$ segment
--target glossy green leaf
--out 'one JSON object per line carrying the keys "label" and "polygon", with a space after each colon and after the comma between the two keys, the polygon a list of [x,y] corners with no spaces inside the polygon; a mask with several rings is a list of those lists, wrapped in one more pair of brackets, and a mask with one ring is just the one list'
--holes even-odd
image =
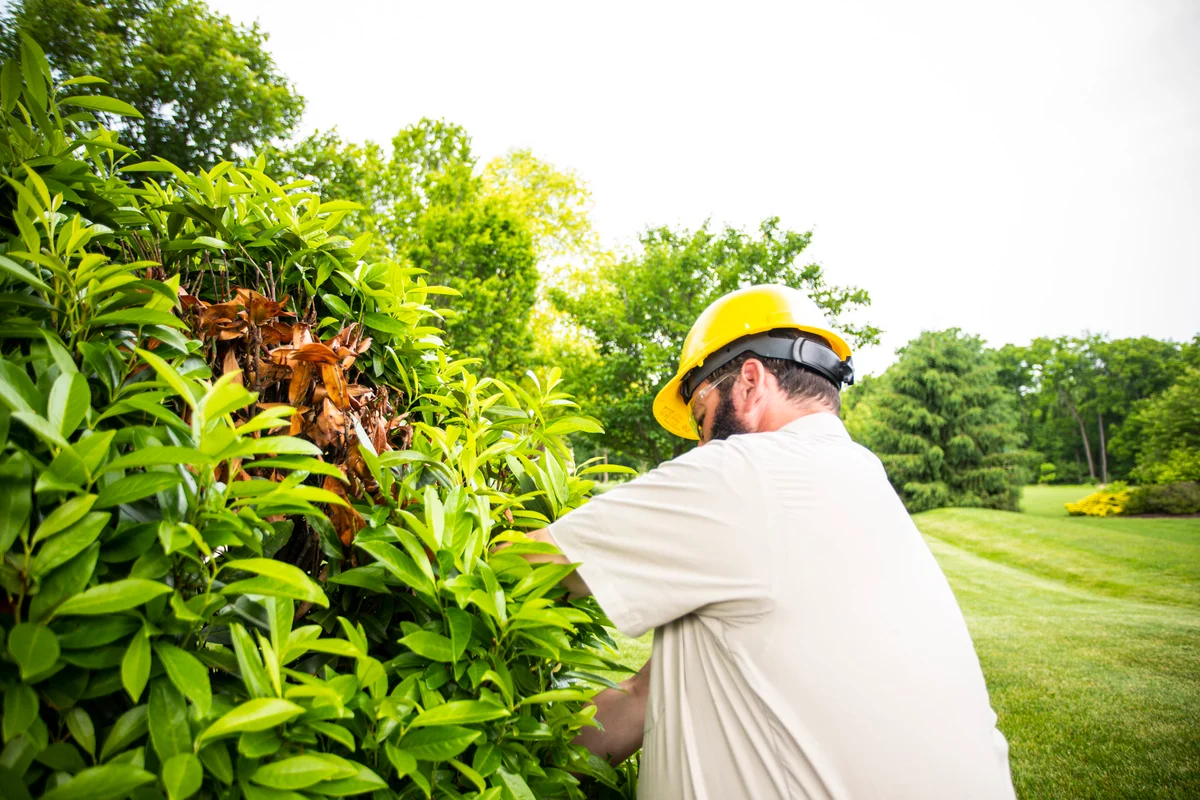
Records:
{"label": "glossy green leaf", "polygon": [[185,800],[197,792],[201,787],[203,779],[203,770],[199,758],[190,752],[182,752],[174,755],[164,762],[162,768],[162,780],[170,800]]}
{"label": "glossy green leaf", "polygon": [[65,436],[73,434],[83,420],[90,405],[91,397],[87,380],[80,372],[61,374],[53,386],[48,399],[47,414],[48,421]]}
{"label": "glossy green leaf", "polygon": [[142,114],[134,107],[128,103],[111,97],[94,95],[81,95],[61,98],[57,101],[61,105],[71,105],[90,110],[115,114],[121,116],[142,118]]}
{"label": "glossy green leaf", "polygon": [[410,728],[443,725],[460,725],[487,721],[509,716],[509,710],[485,701],[471,700],[457,700],[438,705],[423,712],[410,724]]}
{"label": "glossy green leaf", "polygon": [[151,650],[149,636],[144,632],[140,632],[132,637],[121,663],[122,684],[134,703],[138,702],[149,678],[151,663]]}
{"label": "glossy green leaf", "polygon": [[151,352],[140,348],[135,352],[152,367],[160,378],[186,403],[192,408],[196,407],[195,397],[192,393],[188,383],[168,362]]}
{"label": "glossy green leaf", "polygon": [[89,714],[86,710],[79,706],[75,706],[64,715],[66,724],[71,735],[79,746],[90,755],[94,755],[96,747],[96,740],[94,726]]}
{"label": "glossy green leaf", "polygon": [[420,761],[441,761],[459,755],[472,743],[483,735],[480,731],[458,726],[439,726],[410,731],[401,739],[399,747]]}
{"label": "glossy green leaf", "polygon": [[60,566],[68,562],[95,542],[110,520],[110,514],[101,512],[90,512],[65,532],[54,536],[40,547],[36,553],[30,567],[30,572],[36,577],[41,578]]}
{"label": "glossy green leaf", "polygon": [[300,755],[279,760],[260,766],[250,777],[251,782],[271,788],[290,790],[307,788],[319,782],[338,777],[352,777],[353,769],[350,775],[345,775],[342,769],[336,764],[318,757],[309,755]]}
{"label": "glossy green leaf", "polygon": [[60,505],[44,518],[34,534],[32,542],[36,544],[68,528],[89,512],[97,500],[97,496],[92,494],[86,494],[71,498]]}
{"label": "glossy green leaf", "polygon": [[128,475],[101,488],[96,504],[97,508],[108,508],[137,501],[174,486],[181,482],[182,478],[174,472],[149,472]]}
{"label": "glossy green leaf", "polygon": [[454,650],[451,640],[440,634],[428,631],[419,631],[408,635],[399,640],[399,643],[421,656],[435,661],[450,662],[454,660]]}
{"label": "glossy green leaf", "polygon": [[171,683],[196,706],[202,716],[208,714],[212,703],[212,690],[208,670],[195,655],[167,642],[155,642],[154,649]]}
{"label": "glossy green leaf", "polygon": [[13,683],[4,692],[3,729],[3,738],[6,743],[25,732],[38,714],[40,703],[36,691],[29,685],[22,683]]}
{"label": "glossy green leaf", "polygon": [[364,765],[351,762],[356,769],[356,773],[353,777],[338,778],[317,784],[310,790],[316,793],[332,797],[345,797],[380,791],[387,789],[387,783],[372,770]]}
{"label": "glossy green leaf", "polygon": [[185,696],[168,678],[158,677],[151,681],[148,706],[149,710],[149,731],[150,739],[160,761],[165,761],[178,753],[190,753],[192,749],[192,739]]}
{"label": "glossy green leaf", "polygon": [[23,623],[12,628],[8,633],[7,642],[8,651],[20,668],[22,679],[26,680],[45,672],[52,667],[59,658],[60,648],[57,636],[49,627],[35,623]]}
{"label": "glossy green leaf", "polygon": [[313,603],[328,608],[329,602],[325,594],[315,582],[296,566],[280,561],[262,558],[253,558],[223,562],[221,569],[239,570],[259,575],[260,579],[248,579],[230,584],[224,589],[225,593],[254,593],[295,599]]}
{"label": "glossy green leaf", "polygon": [[202,745],[212,740],[242,732],[263,730],[289,721],[305,711],[302,707],[289,701],[276,698],[262,698],[246,701],[220,718],[201,734],[197,741],[197,745]]}
{"label": "glossy green leaf", "polygon": [[93,767],[80,772],[69,782],[44,794],[41,800],[116,800],[127,797],[138,787],[154,782],[156,778],[153,774],[135,765],[122,763]]}
{"label": "glossy green leaf", "polygon": [[56,610],[56,616],[83,615],[92,616],[109,614],[137,607],[158,596],[172,592],[171,587],[159,582],[142,579],[125,579],[99,585],[66,601]]}
{"label": "glossy green leaf", "polygon": [[104,742],[101,749],[100,760],[105,762],[112,756],[124,750],[148,732],[148,705],[139,705],[127,711],[117,719]]}
{"label": "glossy green leaf", "polygon": [[529,787],[525,780],[519,775],[501,768],[495,773],[498,779],[515,800],[537,800],[537,798]]}

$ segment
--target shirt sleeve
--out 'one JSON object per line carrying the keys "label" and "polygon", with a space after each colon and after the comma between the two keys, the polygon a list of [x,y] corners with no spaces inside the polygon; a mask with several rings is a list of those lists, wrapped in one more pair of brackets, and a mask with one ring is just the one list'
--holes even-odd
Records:
{"label": "shirt sleeve", "polygon": [[765,501],[763,482],[755,479],[751,464],[732,442],[720,441],[695,449],[630,482],[597,497],[552,524],[549,532],[569,560],[582,563],[578,571],[614,625],[631,638],[694,612],[722,618],[759,616],[769,602],[770,553],[765,551],[764,517],[774,505]]}

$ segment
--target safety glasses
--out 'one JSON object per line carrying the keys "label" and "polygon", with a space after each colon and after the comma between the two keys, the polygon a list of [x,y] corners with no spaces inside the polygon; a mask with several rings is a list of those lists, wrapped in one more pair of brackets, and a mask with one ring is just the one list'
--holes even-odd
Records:
{"label": "safety glasses", "polygon": [[696,437],[703,441],[703,418],[697,419],[695,413],[695,408],[704,401],[710,393],[728,379],[740,374],[736,372],[731,372],[712,383],[708,386],[695,392],[690,400],[688,404],[689,419]]}

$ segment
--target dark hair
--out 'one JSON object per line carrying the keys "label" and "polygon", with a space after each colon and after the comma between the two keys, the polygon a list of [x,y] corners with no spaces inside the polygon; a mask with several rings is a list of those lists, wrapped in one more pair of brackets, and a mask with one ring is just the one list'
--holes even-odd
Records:
{"label": "dark hair", "polygon": [[[740,370],[743,364],[750,359],[758,360],[775,377],[790,400],[799,402],[816,401],[828,407],[835,413],[840,412],[840,388],[826,378],[790,360],[759,356],[751,351],[735,357],[714,371],[707,379],[710,384],[727,375]],[[829,348],[828,341],[817,335],[793,329],[774,329],[767,334],[773,338],[792,339],[805,338]],[[717,388],[723,401],[728,399],[732,390],[732,383],[726,383]]]}

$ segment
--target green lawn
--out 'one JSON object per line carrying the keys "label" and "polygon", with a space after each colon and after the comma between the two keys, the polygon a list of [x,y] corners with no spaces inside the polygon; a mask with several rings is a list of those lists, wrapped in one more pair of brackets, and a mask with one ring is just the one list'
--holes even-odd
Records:
{"label": "green lawn", "polygon": [[[1200,519],[1095,519],[1067,517],[1061,505],[1089,493],[1089,487],[1029,487],[1022,514],[974,509],[941,509],[914,517],[951,583],[971,629],[1002,729],[1010,742],[1013,776],[1021,798],[1200,798]],[[622,639],[622,661],[639,667],[649,654],[650,636],[639,640]]]}
{"label": "green lawn", "polygon": [[1025,513],[1041,516],[1068,517],[1064,504],[1068,502],[1074,502],[1096,491],[1097,487],[1082,485],[1062,485],[1025,487],[1021,505]]}

